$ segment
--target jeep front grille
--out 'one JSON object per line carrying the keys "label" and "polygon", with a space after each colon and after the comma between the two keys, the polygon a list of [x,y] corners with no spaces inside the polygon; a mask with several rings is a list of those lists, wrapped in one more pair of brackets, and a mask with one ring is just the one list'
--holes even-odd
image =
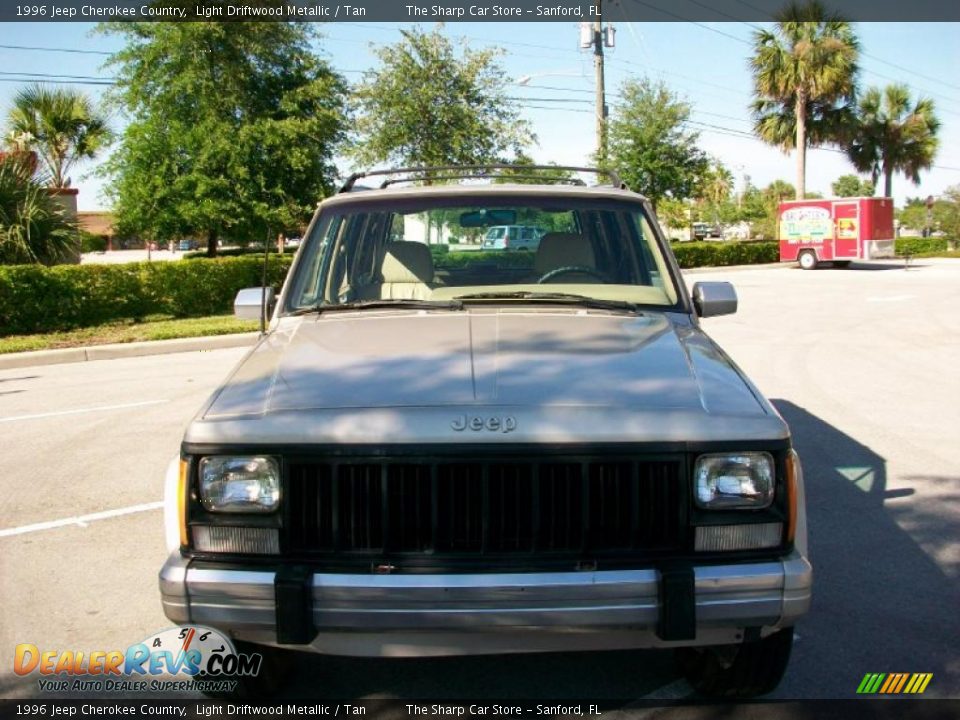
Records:
{"label": "jeep front grille", "polygon": [[681,481],[681,459],[623,459],[457,460],[398,459],[321,462],[298,460],[287,464],[287,549],[294,554],[348,554],[379,557],[392,554],[416,554],[424,556],[459,556],[568,554],[592,558],[609,553],[637,555],[683,550],[686,542],[686,493]]}

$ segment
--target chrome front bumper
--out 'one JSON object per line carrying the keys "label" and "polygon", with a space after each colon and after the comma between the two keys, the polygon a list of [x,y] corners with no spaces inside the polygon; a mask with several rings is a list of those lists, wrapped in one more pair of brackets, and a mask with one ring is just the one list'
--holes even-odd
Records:
{"label": "chrome front bumper", "polygon": [[[664,595],[664,574],[659,570],[421,575],[316,574],[303,576],[304,622],[311,630],[294,648],[334,654],[359,655],[431,655],[656,647],[731,643],[789,626],[810,608],[813,568],[797,551],[778,561],[692,568],[692,635],[679,639],[664,636],[662,623],[670,595]],[[278,589],[278,574],[272,571],[220,569],[213,565],[191,562],[174,552],[159,573],[162,602],[167,617],[176,623],[210,625],[238,639],[278,645],[278,603],[286,603]],[[286,611],[282,612],[281,626],[288,625]]]}

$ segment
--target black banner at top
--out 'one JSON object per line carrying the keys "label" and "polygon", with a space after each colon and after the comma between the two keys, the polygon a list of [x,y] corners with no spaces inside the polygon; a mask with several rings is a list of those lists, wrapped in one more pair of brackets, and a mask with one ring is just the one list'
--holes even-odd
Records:
{"label": "black banner at top", "polygon": [[[348,0],[198,0],[194,2],[170,0],[4,0],[0,5],[0,22],[36,21],[47,22],[152,21],[294,21],[327,22],[357,21],[378,22],[560,22],[603,20],[609,22],[769,22],[787,4],[787,0]],[[960,1],[949,0],[824,0],[824,4],[846,20],[894,22],[899,21],[960,21]]]}

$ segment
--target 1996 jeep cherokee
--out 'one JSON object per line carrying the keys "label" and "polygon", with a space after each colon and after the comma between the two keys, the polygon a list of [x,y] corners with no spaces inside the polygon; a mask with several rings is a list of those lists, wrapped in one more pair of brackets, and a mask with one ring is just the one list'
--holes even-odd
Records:
{"label": "1996 jeep cherokee", "polygon": [[[789,659],[794,623],[810,607],[811,589],[801,468],[784,420],[700,327],[699,318],[735,312],[737,297],[728,283],[696,283],[690,295],[648,201],[618,183],[588,186],[574,174],[530,184],[463,182],[470,175],[497,175],[496,168],[381,171],[351,177],[341,192],[321,203],[276,302],[268,331],[192,420],[166,479],[168,558],[160,573],[163,608],[171,621],[213,626],[240,642],[342,655],[398,656],[676,647],[681,671],[701,694],[736,697],[764,694],[777,686]],[[545,230],[536,252],[503,254],[477,250],[488,227],[532,226]],[[389,176],[377,189],[356,186],[357,178]],[[251,293],[258,313],[261,290]]]}

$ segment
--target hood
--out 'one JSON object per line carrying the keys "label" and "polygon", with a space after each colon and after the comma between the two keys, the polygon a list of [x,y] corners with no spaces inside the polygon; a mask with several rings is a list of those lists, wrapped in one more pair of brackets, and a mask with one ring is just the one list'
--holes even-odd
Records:
{"label": "hood", "polygon": [[479,308],[468,311],[446,312],[399,310],[331,313],[283,320],[245,359],[201,415],[207,420],[303,411],[414,408],[568,408],[610,408],[757,415],[767,414],[766,405],[719,349],[700,330],[657,312],[638,316],[602,311],[566,309]]}

